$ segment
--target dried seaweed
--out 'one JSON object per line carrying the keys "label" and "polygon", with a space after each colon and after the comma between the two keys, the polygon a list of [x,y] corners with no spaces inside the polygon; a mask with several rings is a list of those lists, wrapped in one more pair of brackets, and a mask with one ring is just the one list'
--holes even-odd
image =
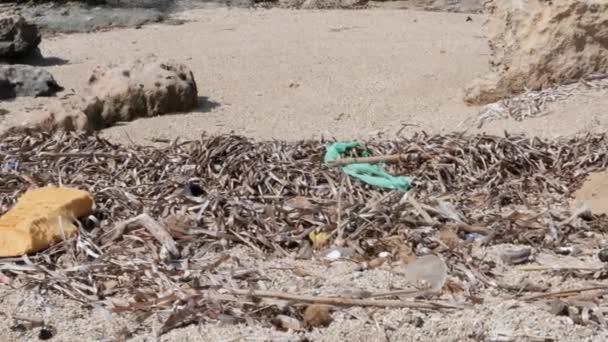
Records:
{"label": "dried seaweed", "polygon": [[606,74],[597,74],[570,84],[561,85],[551,88],[539,90],[529,90],[520,95],[505,99],[499,101],[482,107],[476,119],[479,128],[486,122],[501,119],[511,118],[517,121],[521,121],[527,118],[539,117],[548,114],[546,107],[551,103],[563,101],[576,94],[586,94],[592,92],[598,92],[608,88],[608,79]]}
{"label": "dried seaweed", "polygon": [[[325,166],[322,160],[326,145],[324,141],[280,142],[254,142],[238,136],[204,136],[198,141],[176,141],[165,147],[118,146],[98,137],[70,133],[16,132],[5,133],[0,143],[0,165],[10,164],[17,167],[0,168],[0,213],[5,213],[28,188],[54,184],[86,189],[94,195],[96,206],[95,215],[82,221],[81,234],[34,256],[0,260],[0,270],[8,277],[55,290],[84,304],[109,299],[115,312],[171,312],[161,333],[185,324],[228,317],[263,317],[271,314],[255,300],[248,301],[225,289],[247,286],[246,277],[232,277],[233,285],[222,290],[208,273],[230,257],[208,260],[207,251],[243,243],[259,253],[297,254],[299,249],[310,245],[309,232],[326,232],[333,243],[355,246],[362,253],[374,257],[378,248],[394,248],[396,258],[407,258],[407,248],[436,250],[454,263],[462,265],[456,275],[481,279],[477,286],[492,286],[488,264],[480,261],[464,265],[462,254],[433,235],[448,226],[463,242],[482,239],[484,244],[515,243],[537,247],[562,245],[580,231],[606,231],[606,216],[571,214],[567,199],[589,172],[606,168],[608,161],[608,142],[605,135],[586,135],[556,140],[509,136],[421,135],[390,141],[370,141],[365,147],[374,155],[399,155],[408,157],[386,166],[391,173],[416,177],[413,193],[386,192],[344,177],[339,169]],[[151,231],[133,217],[142,216],[159,224]],[[481,289],[467,288],[471,299]],[[394,245],[394,238],[409,246]]]}

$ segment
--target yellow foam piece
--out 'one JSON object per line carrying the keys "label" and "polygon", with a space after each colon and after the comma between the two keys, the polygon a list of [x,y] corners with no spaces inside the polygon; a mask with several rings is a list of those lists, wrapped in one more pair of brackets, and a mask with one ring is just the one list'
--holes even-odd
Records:
{"label": "yellow foam piece", "polygon": [[27,191],[18,201],[16,205],[0,218],[0,257],[19,256],[41,251],[66,238],[72,237],[78,231],[78,227],[73,223],[75,219],[89,215],[92,211],[93,199],[89,192],[76,189],[61,187],[45,187]]}

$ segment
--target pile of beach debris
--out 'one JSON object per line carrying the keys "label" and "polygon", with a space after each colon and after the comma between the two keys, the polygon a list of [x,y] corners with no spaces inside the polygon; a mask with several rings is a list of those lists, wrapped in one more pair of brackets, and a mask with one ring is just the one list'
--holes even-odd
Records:
{"label": "pile of beach debris", "polygon": [[[80,232],[42,252],[25,257],[0,259],[1,277],[13,287],[28,285],[50,289],[82,303],[103,303],[114,311],[137,315],[139,323],[154,314],[164,315],[165,323],[159,334],[193,322],[224,320],[239,322],[266,322],[280,327],[303,319],[308,327],[329,325],[327,306],[352,306],[403,307],[426,310],[464,310],[479,304],[478,293],[490,287],[527,301],[551,301],[575,321],[605,327],[605,319],[596,301],[608,291],[608,285],[594,284],[608,276],[608,268],[571,269],[549,268],[549,272],[565,272],[587,284],[569,292],[554,292],[540,284],[508,285],[498,275],[500,267],[530,263],[538,250],[574,255],[579,245],[598,247],[608,219],[582,208],[571,209],[569,196],[581,185],[588,173],[605,168],[608,162],[608,141],[605,135],[590,135],[554,141],[514,136],[417,135],[408,139],[368,143],[352,153],[401,156],[385,167],[390,173],[414,177],[414,187],[408,192],[382,190],[353,179],[323,161],[327,141],[254,142],[238,136],[203,137],[196,141],[175,141],[163,148],[118,146],[94,136],[11,131],[0,142],[0,213],[8,212],[28,189],[53,185],[87,190],[95,202],[91,215],[79,219]],[[331,260],[348,258],[365,270],[387,265],[410,265],[412,288],[381,294],[328,294],[304,295],[259,289],[252,280],[256,272],[226,274],[219,281],[212,275],[221,264],[232,260],[228,252],[210,260],[210,253],[229,249],[240,244],[260,255]],[[503,252],[501,264],[471,255],[473,248],[505,243],[516,244],[521,248]],[[599,297],[569,301],[569,297],[591,290]],[[271,298],[298,304],[287,309],[266,302]],[[449,301],[444,293],[460,293]]]}

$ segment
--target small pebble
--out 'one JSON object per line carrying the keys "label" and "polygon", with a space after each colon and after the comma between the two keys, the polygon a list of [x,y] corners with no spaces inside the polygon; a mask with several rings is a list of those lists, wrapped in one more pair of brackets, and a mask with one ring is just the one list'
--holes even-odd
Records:
{"label": "small pebble", "polygon": [[598,254],[599,259],[603,262],[608,262],[608,248],[601,250]]}
{"label": "small pebble", "polygon": [[287,330],[297,331],[301,330],[302,326],[301,322],[298,319],[284,315],[277,315],[272,321],[273,324],[278,327]]}
{"label": "small pebble", "polygon": [[330,252],[324,257],[328,260],[333,261],[339,260],[338,259],[342,256],[339,250],[334,250]]}
{"label": "small pebble", "polygon": [[566,247],[560,247],[556,248],[555,252],[558,254],[563,255],[568,255],[575,256],[581,253],[582,252],[580,248],[576,246],[570,246]]}
{"label": "small pebble", "polygon": [[47,340],[51,339],[55,335],[54,328],[49,326],[50,327],[44,327],[39,331],[39,335],[38,336],[40,340]]}
{"label": "small pebble", "polygon": [[304,321],[307,327],[325,327],[329,325],[333,320],[331,316],[329,306],[325,305],[312,304],[307,307],[304,313]]}

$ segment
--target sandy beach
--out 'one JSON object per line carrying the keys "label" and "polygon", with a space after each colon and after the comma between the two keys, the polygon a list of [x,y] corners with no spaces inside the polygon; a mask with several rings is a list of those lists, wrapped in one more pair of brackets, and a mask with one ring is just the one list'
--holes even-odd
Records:
{"label": "sandy beach", "polygon": [[[289,144],[303,140],[384,140],[424,133],[445,135],[451,133],[524,134],[528,138],[551,138],[604,132],[608,124],[608,85],[601,80],[547,90],[542,101],[542,114],[518,121],[509,116],[480,124],[477,120],[484,107],[467,105],[463,100],[465,85],[490,71],[490,51],[485,25],[488,15],[381,8],[310,10],[214,7],[174,13],[171,21],[83,33],[46,34],[39,47],[45,63],[39,67],[50,72],[64,89],[56,95],[61,99],[84,92],[94,67],[153,55],[183,63],[191,69],[198,87],[198,105],[194,110],[118,123],[97,133],[100,137],[125,146],[151,145],[165,147],[175,139],[188,140],[217,135],[238,135],[260,142],[277,140]],[[0,335],[7,341],[39,340],[38,330],[15,327],[26,317],[39,317],[55,328],[53,341],[315,341],[560,341],[605,341],[608,337],[606,328],[595,322],[584,324],[525,300],[530,283],[544,291],[572,289],[581,283],[570,273],[549,272],[552,265],[597,270],[597,283],[606,284],[605,265],[596,256],[606,239],[598,226],[604,216],[594,216],[593,224],[580,214],[565,216],[573,189],[562,190],[558,171],[546,176],[545,161],[562,152],[562,147],[536,153],[533,147],[507,162],[497,162],[485,170],[498,173],[490,182],[513,176],[511,185],[500,184],[508,200],[488,202],[492,215],[470,211],[468,228],[482,226],[491,218],[510,220],[525,206],[511,194],[542,183],[546,191],[533,194],[535,218],[517,219],[526,232],[544,230],[546,225],[561,228],[560,243],[580,244],[581,254],[565,255],[541,237],[529,263],[546,267],[538,272],[502,263],[500,255],[507,249],[527,247],[524,242],[470,247],[461,233],[459,250],[446,250],[444,241],[434,235],[451,217],[433,206],[453,200],[457,209],[484,202],[463,188],[457,196],[444,189],[445,164],[461,158],[443,159],[427,178],[434,182],[422,207],[416,206],[407,224],[422,222],[422,226],[402,234],[413,232],[454,260],[474,253],[476,266],[497,268],[473,274],[454,267],[449,270],[450,278],[476,285],[443,293],[442,300],[466,299],[470,307],[451,311],[347,307],[338,308],[333,312],[334,322],[326,328],[295,331],[243,321],[229,323],[203,320],[158,336],[168,314],[178,306],[158,310],[159,315],[119,314],[108,308],[124,299],[109,297],[85,303],[70,299],[66,292],[0,286]],[[321,258],[305,260],[296,257],[297,249],[263,254],[240,237],[221,241],[221,251],[209,250],[203,261],[207,264],[227,254],[234,258],[209,271],[209,287],[245,282],[230,277],[242,270],[260,269],[252,283],[274,291],[318,293],[344,293],[356,289],[382,292],[405,286],[405,277],[389,265],[361,270],[359,262],[348,258],[333,263]],[[48,106],[48,97],[20,97],[0,104],[0,132],[40,120],[40,110]],[[366,209],[372,197],[361,200],[340,190],[340,205]],[[540,155],[526,176],[508,168],[513,163]],[[598,151],[590,160],[576,159],[588,171],[605,155]],[[96,186],[92,173],[72,180]],[[306,225],[326,218],[333,220],[333,213],[304,219]],[[146,158],[139,158],[145,166],[124,171],[150,173]],[[474,184],[474,175],[487,176],[484,172],[467,174],[458,174]],[[120,205],[142,211],[130,199]],[[12,182],[33,182],[28,177],[15,176]],[[496,223],[491,229],[513,233],[508,229]],[[127,188],[134,193],[140,188],[139,180]],[[496,157],[511,150],[499,146]],[[193,174],[174,172],[185,180]],[[479,143],[479,151],[491,151],[489,147]],[[585,196],[593,197],[597,192],[585,189]],[[582,185],[578,172],[569,173],[574,178]],[[387,218],[406,214],[380,213]],[[144,234],[147,244],[154,245],[153,239]],[[377,204],[386,199],[374,193]],[[163,198],[178,196],[167,190]],[[7,279],[0,271],[0,285]],[[85,171],[98,166],[82,166]],[[175,158],[188,153],[175,152]],[[154,161],[156,168],[166,166]],[[334,205],[333,197],[325,201]]]}

